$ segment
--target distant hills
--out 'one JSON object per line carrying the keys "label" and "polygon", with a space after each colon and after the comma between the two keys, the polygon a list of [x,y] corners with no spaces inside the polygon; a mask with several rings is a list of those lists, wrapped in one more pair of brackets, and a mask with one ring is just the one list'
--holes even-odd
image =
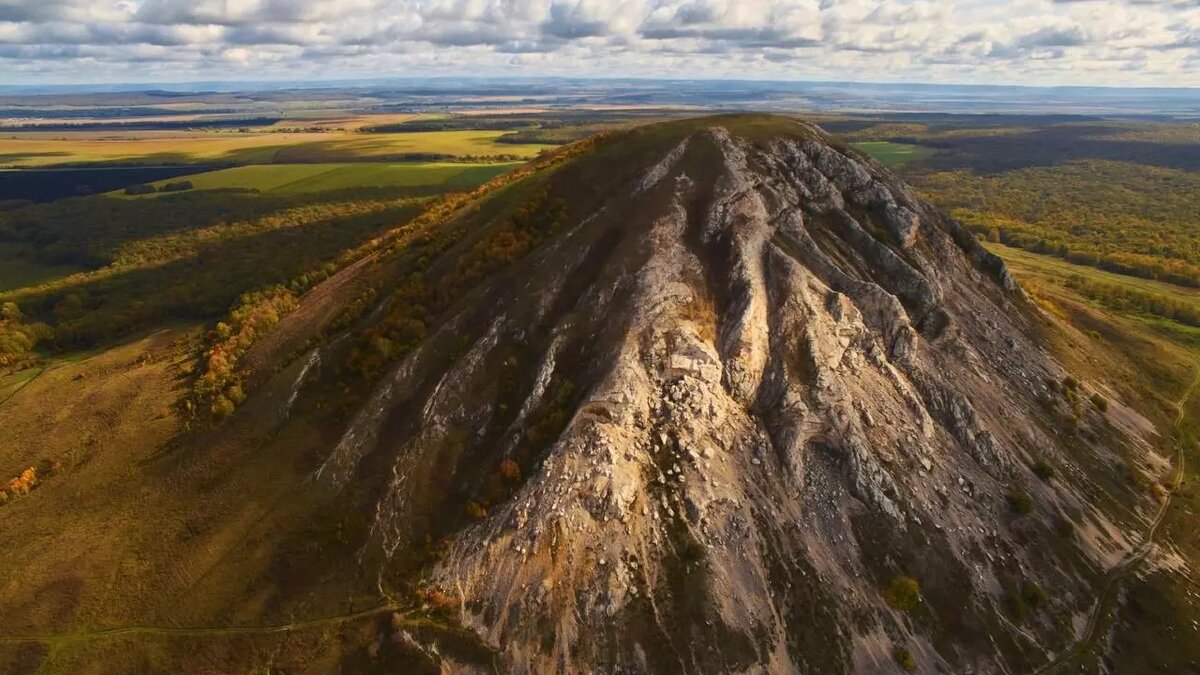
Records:
{"label": "distant hills", "polygon": [[12,106],[45,105],[48,100],[61,99],[82,105],[149,105],[194,101],[228,103],[232,92],[253,100],[335,100],[353,96],[366,105],[456,108],[487,105],[487,98],[503,98],[502,105],[583,105],[686,106],[857,112],[903,112],[1071,114],[1200,118],[1200,88],[1048,87],[955,84],[726,80],[583,79],[567,78],[462,78],[450,77],[370,80],[85,84],[0,86],[0,112]]}

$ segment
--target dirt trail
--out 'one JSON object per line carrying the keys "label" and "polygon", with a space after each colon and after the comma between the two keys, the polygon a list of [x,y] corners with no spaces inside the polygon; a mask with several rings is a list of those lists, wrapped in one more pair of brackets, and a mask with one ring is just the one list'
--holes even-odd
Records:
{"label": "dirt trail", "polygon": [[27,386],[38,379],[46,372],[51,369],[52,366],[42,366],[38,372],[28,379],[22,382],[18,385],[7,395],[0,399],[0,405],[2,405],[13,398]]}
{"label": "dirt trail", "polygon": [[209,636],[259,635],[281,633],[336,625],[400,610],[400,604],[390,603],[355,612],[277,625],[249,626],[174,627],[156,626],[134,626],[50,634],[0,635],[0,644],[31,643],[41,643],[50,644],[139,635],[157,635],[190,637]]}
{"label": "dirt trail", "polygon": [[1168,512],[1174,493],[1182,483],[1186,474],[1186,456],[1180,430],[1182,424],[1186,417],[1187,403],[1200,384],[1200,364],[1197,364],[1197,371],[1191,383],[1180,399],[1174,404],[1178,411],[1174,424],[1174,443],[1176,452],[1175,471],[1169,488],[1140,546],[1123,562],[1109,571],[1105,578],[1099,595],[1089,616],[1084,635],[1075,645],[1050,663],[1035,671],[1033,675],[1041,675],[1061,672],[1075,660],[1091,652],[1101,634],[1101,627],[1108,622],[1101,620],[1110,615],[1115,605],[1122,582],[1139,567],[1151,550],[1158,530]]}

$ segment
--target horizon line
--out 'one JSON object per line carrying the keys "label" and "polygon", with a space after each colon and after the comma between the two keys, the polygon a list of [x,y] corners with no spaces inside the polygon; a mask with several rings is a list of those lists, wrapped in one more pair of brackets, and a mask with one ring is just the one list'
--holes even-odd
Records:
{"label": "horizon line", "polygon": [[1157,86],[1110,84],[1033,84],[940,82],[905,80],[890,81],[872,80],[750,78],[736,77],[672,77],[585,75],[429,75],[425,76],[340,77],[241,79],[209,79],[88,82],[0,83],[0,92],[13,92],[19,90],[70,90],[105,91],[110,93],[164,90],[174,87],[191,87],[210,86],[226,89],[237,87],[268,86],[297,89],[334,87],[341,83],[346,87],[377,85],[394,82],[473,81],[573,81],[588,82],[739,83],[767,85],[828,85],[896,87],[903,86],[978,89],[1083,90],[1195,92],[1200,96],[1200,85]]}

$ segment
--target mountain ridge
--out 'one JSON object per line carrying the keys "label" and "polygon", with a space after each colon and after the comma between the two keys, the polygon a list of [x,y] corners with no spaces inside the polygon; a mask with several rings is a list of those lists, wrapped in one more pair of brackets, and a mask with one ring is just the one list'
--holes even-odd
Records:
{"label": "mountain ridge", "polygon": [[[1038,344],[1036,314],[1000,262],[955,223],[924,203],[883,169],[809,125],[779,117],[718,117],[635,130],[551,171],[533,212],[556,200],[570,203],[518,265],[482,280],[381,380],[313,478],[332,492],[370,492],[371,524],[360,558],[386,581],[429,536],[446,544],[424,582],[461,602],[460,619],[518,671],[579,670],[872,672],[893,663],[894,648],[913,654],[922,672],[940,667],[995,672],[1029,668],[1070,641],[1045,615],[1017,627],[1007,606],[1027,588],[1055,588],[1055,609],[1080,608],[1088,595],[1086,566],[1130,547],[1113,520],[1130,517],[1118,503],[1093,504],[1061,478],[1051,490],[1030,468],[1051,457],[1061,473],[1095,481],[1094,467],[1148,447],[1097,410],[1080,410],[1076,423],[1089,442],[1064,441],[1045,407],[1067,375]],[[920,584],[920,606],[896,609],[881,589],[911,577]],[[599,186],[581,184],[614,157],[633,159]],[[1081,514],[1080,536],[1056,542],[1065,513]],[[1008,513],[1033,495],[1041,513]]]}

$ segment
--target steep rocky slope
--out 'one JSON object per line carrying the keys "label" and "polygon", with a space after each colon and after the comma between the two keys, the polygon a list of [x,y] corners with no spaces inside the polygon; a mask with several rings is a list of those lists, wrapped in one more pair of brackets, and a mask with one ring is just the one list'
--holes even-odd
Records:
{"label": "steep rocky slope", "polygon": [[[808,124],[783,117],[727,116],[648,126],[573,145],[470,197],[449,198],[343,261],[342,269],[297,300],[247,308],[242,315],[285,313],[269,333],[211,332],[244,342],[221,384],[240,408],[219,424],[183,418],[170,399],[196,377],[182,347],[132,345],[41,377],[1,408],[0,462],[11,477],[42,457],[63,460],[34,491],[1,504],[0,569],[0,616],[17,618],[0,636],[0,670],[16,672],[679,672],[866,673],[887,672],[1032,673],[1083,635],[1102,577],[1136,546],[1158,506],[1145,481],[1169,474],[1152,426],[1095,383],[1075,381],[1046,349],[1054,329],[996,258],[879,166]],[[64,433],[41,433],[50,420]]]}
{"label": "steep rocky slope", "polygon": [[[620,136],[544,177],[525,211],[560,210],[532,252],[450,303],[411,352],[386,370],[313,475],[317,489],[344,496],[371,515],[359,564],[379,574],[381,589],[412,572],[426,541],[443,542],[422,583],[462,606],[458,617],[516,671],[873,672],[896,667],[897,649],[910,653],[922,672],[1016,672],[1032,668],[1071,642],[1101,572],[1125,554],[1153,503],[1110,474],[1151,459],[1136,417],[1115,401],[1104,413],[1058,385],[1067,375],[1040,346],[1035,311],[999,261],[883,169],[804,123],[770,118],[716,118],[651,127]],[[433,262],[427,283],[446,286],[488,236],[475,233]],[[903,596],[909,577],[920,585],[920,601]],[[1055,468],[1055,479],[1035,477],[1034,466]],[[507,216],[484,217],[481,233]]]}

